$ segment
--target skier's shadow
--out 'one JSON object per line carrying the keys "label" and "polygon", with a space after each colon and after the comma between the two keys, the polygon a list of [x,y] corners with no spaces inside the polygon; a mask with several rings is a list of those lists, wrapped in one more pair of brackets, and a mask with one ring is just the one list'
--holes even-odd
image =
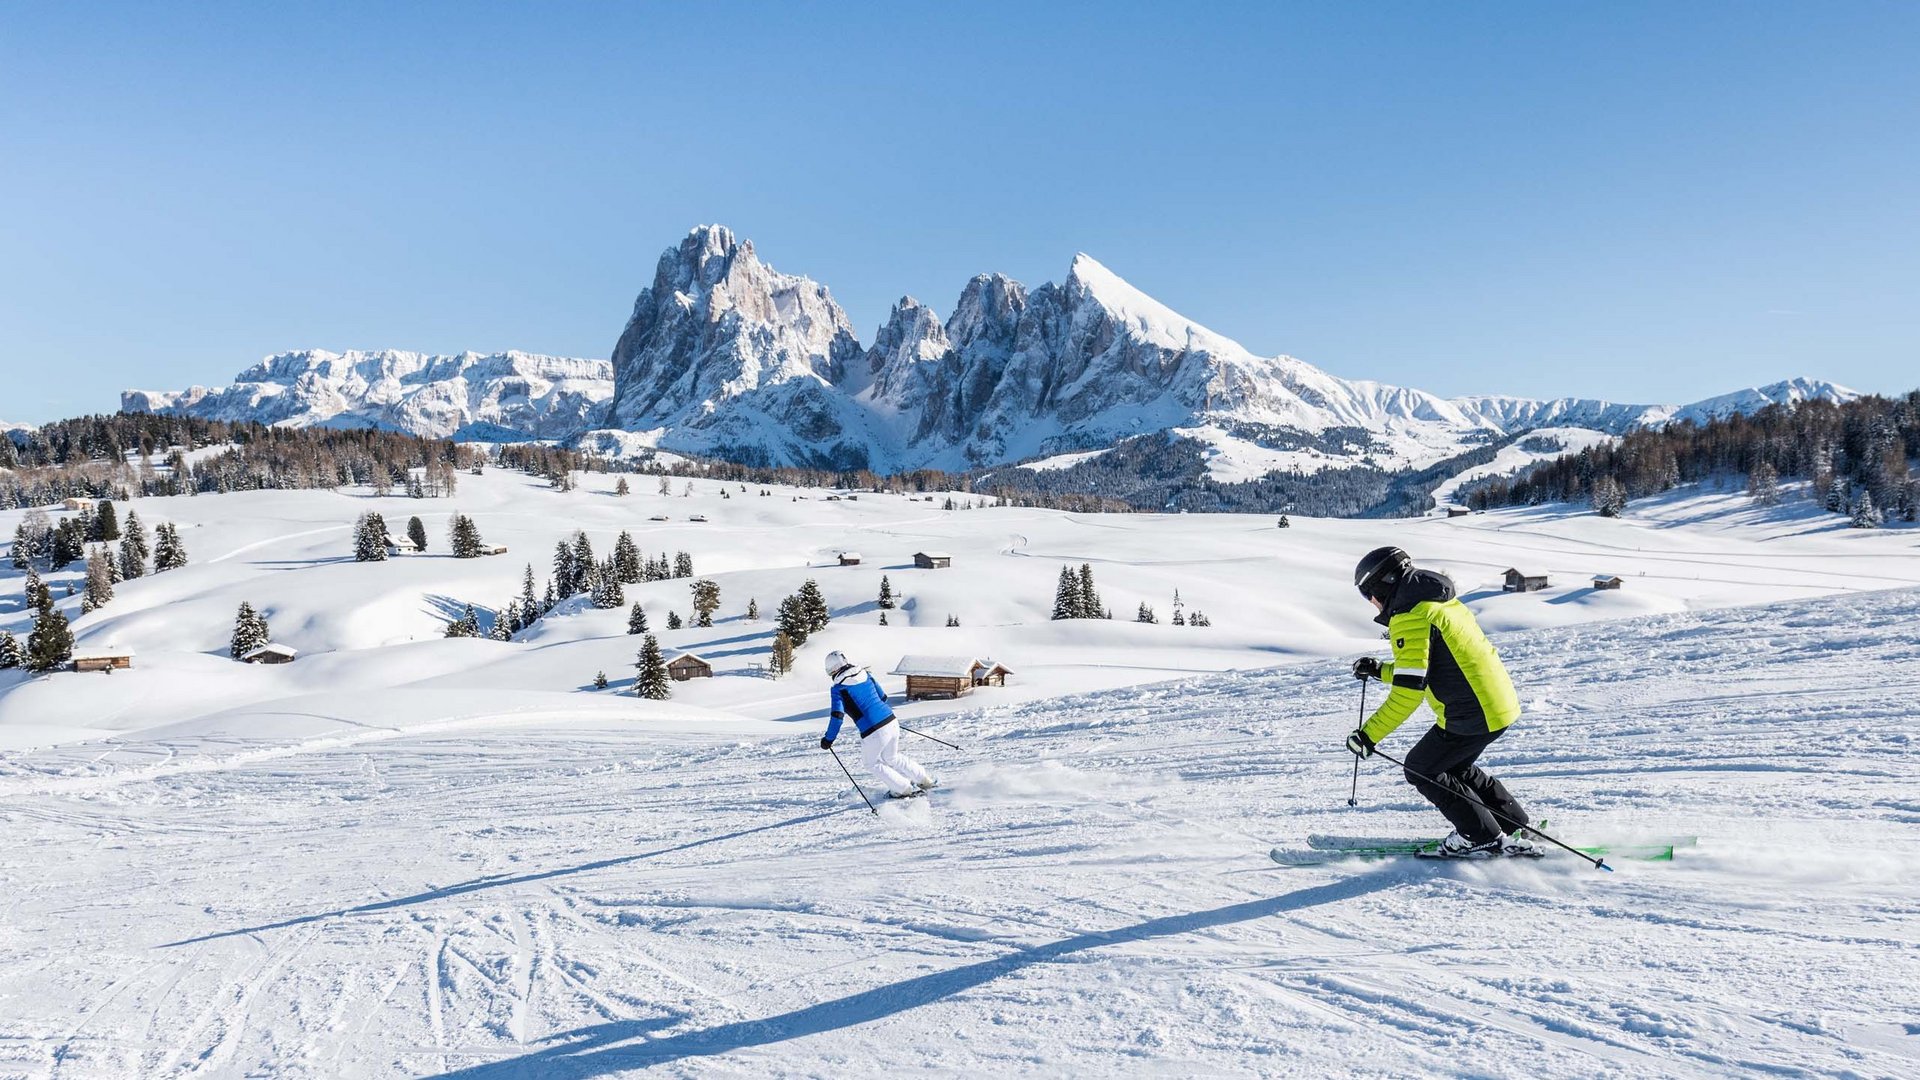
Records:
{"label": "skier's shadow", "polygon": [[211,933],[158,946],[170,948],[303,925],[324,920],[395,909],[488,889],[546,880],[618,866],[789,826],[816,821],[851,811],[857,807],[848,806],[799,816],[776,822],[634,854],[609,858],[552,870],[516,875],[493,875],[411,895],[286,919],[276,922]]}
{"label": "skier's shadow", "polygon": [[1035,965],[1055,962],[1090,949],[1198,932],[1351,899],[1386,889],[1407,879],[1404,871],[1381,869],[1368,874],[1273,897],[1258,899],[1188,914],[1167,916],[1111,930],[1079,935],[956,968],[928,974],[761,1019],[750,1019],[624,1046],[661,1025],[658,1019],[614,1021],[556,1034],[543,1041],[561,1043],[546,1050],[440,1074],[439,1080],[503,1080],[533,1075],[548,1077],[592,1077],[774,1044],[876,1021],[951,997]]}

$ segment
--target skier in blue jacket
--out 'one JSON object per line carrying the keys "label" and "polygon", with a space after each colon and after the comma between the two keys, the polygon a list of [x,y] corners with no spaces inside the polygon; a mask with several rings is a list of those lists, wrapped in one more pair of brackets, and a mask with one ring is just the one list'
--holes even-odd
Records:
{"label": "skier in blue jacket", "polygon": [[891,798],[906,798],[932,788],[938,783],[924,768],[899,750],[898,728],[886,695],[867,669],[852,664],[842,652],[832,651],[825,659],[826,670],[832,681],[830,704],[831,720],[819,746],[830,750],[839,732],[843,719],[851,718],[860,734],[863,764],[884,784]]}

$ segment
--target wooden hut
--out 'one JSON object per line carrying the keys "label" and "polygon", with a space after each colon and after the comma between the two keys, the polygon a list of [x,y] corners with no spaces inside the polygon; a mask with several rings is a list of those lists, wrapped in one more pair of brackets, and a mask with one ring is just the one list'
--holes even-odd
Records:
{"label": "wooden hut", "polygon": [[1006,676],[1013,674],[1011,670],[988,657],[977,662],[971,674],[974,686],[1004,686]]}
{"label": "wooden hut", "polygon": [[943,552],[916,552],[914,556],[915,567],[925,569],[949,568],[953,562],[950,554]]}
{"label": "wooden hut", "polygon": [[981,662],[972,657],[950,656],[908,655],[902,658],[890,674],[905,676],[907,701],[927,699],[950,699],[969,694],[975,685],[974,674]]}
{"label": "wooden hut", "polygon": [[62,506],[64,510],[75,511],[84,511],[93,509],[93,500],[85,497],[70,497],[63,500]]}
{"label": "wooden hut", "polygon": [[503,555],[508,553],[508,546],[500,544],[483,544],[479,549],[480,554],[484,556],[494,556]]}
{"label": "wooden hut", "polygon": [[72,655],[71,660],[72,670],[76,672],[110,672],[117,669],[129,669],[132,665],[132,652],[103,651]]}
{"label": "wooden hut", "polygon": [[838,565],[845,566],[856,566],[861,564],[862,558],[861,553],[848,551],[850,552],[843,552],[838,555]]}
{"label": "wooden hut", "polygon": [[419,548],[411,538],[405,536],[397,537],[390,534],[385,537],[384,545],[389,555],[407,555],[419,553]]}
{"label": "wooden hut", "polygon": [[275,665],[293,662],[297,657],[297,650],[277,643],[270,642],[241,656],[243,662],[251,664],[266,664]]}
{"label": "wooden hut", "polygon": [[687,681],[694,678],[712,678],[714,673],[711,664],[693,653],[681,653],[667,664],[668,675],[675,681]]}
{"label": "wooden hut", "polygon": [[1454,506],[1446,507],[1446,517],[1451,518],[1469,516],[1472,512],[1469,508]]}
{"label": "wooden hut", "polygon": [[1621,577],[1617,575],[1602,574],[1593,576],[1593,588],[1597,590],[1617,590],[1622,587],[1623,581]]}
{"label": "wooden hut", "polygon": [[1515,568],[1510,568],[1505,571],[1505,583],[1502,591],[1511,592],[1525,592],[1540,591],[1548,588],[1548,577],[1544,575],[1528,575]]}

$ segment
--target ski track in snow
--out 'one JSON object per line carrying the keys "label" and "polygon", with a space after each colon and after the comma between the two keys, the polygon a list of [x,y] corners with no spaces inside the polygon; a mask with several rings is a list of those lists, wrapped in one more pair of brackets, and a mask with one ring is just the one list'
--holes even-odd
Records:
{"label": "ski track in snow", "polygon": [[936,728],[965,751],[908,740],[947,783],[928,801],[868,813],[825,758],[794,739],[690,734],[535,714],[458,720],[252,749],[123,739],[116,749],[156,765],[63,777],[100,759],[87,745],[16,755],[0,792],[0,820],[16,841],[0,853],[0,1075],[28,1077],[346,1076],[1165,1075],[1751,1076],[1894,1077],[1919,1075],[1920,754],[1909,704],[1920,694],[1920,591],[1903,590],[1503,635],[1529,714],[1486,760],[1554,831],[1575,842],[1698,833],[1674,864],[1623,863],[1609,876],[1562,857],[1536,864],[1272,866],[1264,849],[1319,833],[1430,835],[1437,819],[1383,764],[1363,768],[1359,808],[1345,808],[1353,686],[1336,664],[1218,675],[949,715]]}

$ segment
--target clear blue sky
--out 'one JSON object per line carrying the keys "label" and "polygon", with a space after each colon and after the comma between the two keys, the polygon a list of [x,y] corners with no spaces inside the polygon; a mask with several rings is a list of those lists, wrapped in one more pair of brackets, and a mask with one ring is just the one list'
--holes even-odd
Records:
{"label": "clear blue sky", "polygon": [[1899,3],[1158,4],[73,5],[0,4],[0,419],[33,420],[114,408],[120,388],[220,384],[264,354],[290,348],[506,349],[605,357],[662,250],[699,222],[728,223],[777,267],[827,282],[865,338],[905,292],[947,311],[970,274],[998,269],[1033,285],[1060,277],[1084,249],[1157,298],[1260,352],[1288,352],[1346,377],[1371,377],[1451,394],[1489,392],[1675,402],[1799,373],[1889,393],[1920,385],[1920,7]]}

